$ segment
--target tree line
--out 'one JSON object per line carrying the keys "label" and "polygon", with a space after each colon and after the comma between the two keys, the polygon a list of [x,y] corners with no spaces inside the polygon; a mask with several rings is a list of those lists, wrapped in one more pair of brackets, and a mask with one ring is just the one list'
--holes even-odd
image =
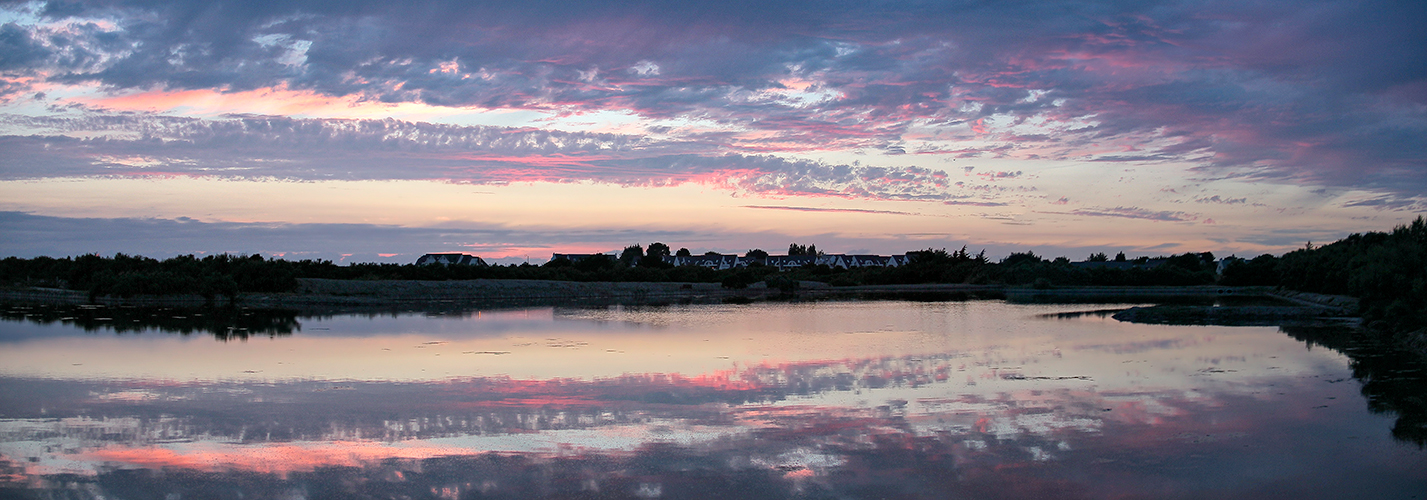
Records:
{"label": "tree line", "polygon": [[1287,253],[1280,257],[1265,254],[1250,260],[1230,262],[1223,274],[1222,283],[1228,285],[1266,285],[1307,292],[1353,296],[1359,298],[1362,317],[1370,324],[1387,330],[1406,331],[1427,328],[1427,222],[1420,216],[1409,224],[1398,226],[1391,231],[1354,234],[1330,244],[1315,247],[1310,241],[1304,248]]}
{"label": "tree line", "polygon": [[[129,255],[19,258],[0,259],[0,284],[86,290],[92,297],[185,294],[231,298],[245,292],[268,293],[296,290],[299,278],[402,280],[527,279],[540,280],[643,282],[714,282],[735,289],[771,279],[770,286],[795,287],[799,281],[816,281],[838,286],[892,284],[949,283],[1027,285],[1041,287],[1076,286],[1184,286],[1188,285],[1271,286],[1308,292],[1349,295],[1360,298],[1365,319],[1395,329],[1427,324],[1427,226],[1422,218],[1389,231],[1354,234],[1331,244],[1301,248],[1278,257],[1266,254],[1247,260],[1232,260],[1220,274],[1213,253],[1188,253],[1164,257],[1162,264],[1150,267],[1147,258],[1128,259],[1121,253],[1112,258],[1102,253],[1091,254],[1088,262],[1138,262],[1139,266],[1075,266],[1066,258],[1047,259],[1030,251],[1013,253],[998,262],[966,250],[929,249],[910,252],[907,266],[842,269],[812,265],[786,271],[760,265],[724,270],[668,264],[665,255],[689,255],[687,248],[672,252],[666,243],[627,246],[618,256],[596,255],[576,261],[557,259],[542,265],[457,266],[362,263],[339,265],[327,260],[290,261],[251,255],[180,256],[164,260]],[[815,245],[790,244],[790,255],[820,255]],[[762,249],[750,249],[745,256],[768,256]]]}

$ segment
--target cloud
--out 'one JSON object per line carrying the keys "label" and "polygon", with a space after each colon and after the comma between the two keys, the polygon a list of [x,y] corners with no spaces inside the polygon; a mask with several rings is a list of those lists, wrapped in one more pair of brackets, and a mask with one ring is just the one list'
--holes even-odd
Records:
{"label": "cloud", "polygon": [[1238,198],[1223,198],[1217,194],[1209,197],[1198,197],[1194,198],[1194,202],[1205,204],[1225,204],[1227,205],[1242,204],[1246,203],[1246,198],[1242,197]]}
{"label": "cloud", "polygon": [[1178,211],[1159,211],[1135,207],[1128,207],[1119,206],[1111,208],[1092,207],[1065,212],[1038,212],[1049,214],[1136,219],[1173,222],[1188,222],[1198,220],[1199,215]]}
{"label": "cloud", "polygon": [[411,262],[424,253],[438,251],[463,251],[489,256],[529,255],[544,261],[552,251],[603,245],[612,250],[629,241],[681,241],[702,240],[706,235],[692,231],[585,230],[566,228],[516,228],[496,226],[460,227],[408,227],[376,224],[233,222],[205,222],[187,218],[76,218],[45,216],[16,212],[0,212],[0,231],[10,236],[0,243],[0,255],[31,256],[68,256],[95,253],[106,255],[120,252],[161,258],[174,255],[219,253],[281,255],[291,260],[318,258],[340,261],[346,256],[361,255],[375,261]]}
{"label": "cloud", "polygon": [[47,59],[50,55],[50,51],[40,43],[33,39],[28,31],[12,22],[0,26],[0,71],[8,71],[33,67],[38,62]]}
{"label": "cloud", "polygon": [[1415,197],[1382,196],[1378,197],[1350,201],[1343,204],[1344,207],[1372,207],[1380,210],[1401,211],[1410,211],[1414,212],[1427,210],[1427,199],[1421,196]]}
{"label": "cloud", "polygon": [[[529,261],[538,265],[554,253],[614,252],[632,243],[664,242],[676,248],[687,247],[699,253],[709,250],[734,254],[750,248],[779,248],[793,241],[816,242],[823,250],[852,253],[849,249],[864,249],[866,253],[891,254],[934,245],[938,247],[962,245],[947,234],[812,234],[777,231],[738,231],[709,226],[692,226],[673,230],[652,228],[581,228],[552,225],[511,227],[497,224],[466,223],[439,227],[417,227],[355,223],[301,223],[201,221],[186,217],[160,218],[73,218],[0,211],[0,249],[0,257],[73,256],[87,254],[111,255],[117,253],[162,258],[188,254],[255,254],[279,256],[289,260],[325,259],[337,262],[381,262],[410,263],[426,252],[468,252],[505,264]],[[784,209],[767,205],[770,210]]]}
{"label": "cloud", "polygon": [[978,201],[956,200],[942,202],[947,205],[960,206],[973,206],[988,207],[1007,206],[1008,203],[989,201]]}
{"label": "cloud", "polygon": [[[628,185],[668,185],[700,183],[746,193],[777,196],[821,196],[864,199],[941,201],[966,196],[964,187],[949,181],[946,172],[918,167],[879,167],[833,164],[760,155],[724,154],[707,146],[676,141],[658,142],[630,135],[565,132],[523,128],[442,125],[391,120],[331,120],[244,116],[219,121],[139,115],[98,115],[72,119],[7,116],[0,119],[56,134],[43,136],[0,136],[0,144],[11,154],[0,160],[0,179],[93,176],[220,176],[253,179],[325,180],[422,179],[481,184],[590,181]],[[61,134],[82,133],[102,136],[83,140]]]}
{"label": "cloud", "polygon": [[980,172],[973,174],[984,179],[991,181],[1005,179],[1014,179],[1019,178],[1023,175],[1023,171],[995,171],[991,172]]}
{"label": "cloud", "polygon": [[877,214],[900,215],[912,215],[914,216],[923,215],[918,213],[899,211],[860,209],[840,208],[803,207],[797,206],[778,206],[756,205],[744,205],[743,208],[808,212],[851,213]]}
{"label": "cloud", "polygon": [[[227,93],[279,88],[370,102],[574,112],[619,109],[647,118],[690,118],[714,122],[736,132],[690,139],[715,139],[723,152],[760,153],[854,149],[1084,161],[1193,164],[1210,175],[1234,175],[1250,180],[1359,187],[1403,196],[1427,191],[1427,73],[1420,26],[1427,25],[1427,7],[1419,2],[1374,1],[1317,3],[1266,0],[1226,3],[1088,1],[1048,8],[1034,3],[987,6],[950,2],[883,4],[799,1],[766,4],[713,2],[422,2],[419,8],[380,2],[254,2],[184,0],[160,3],[121,0],[49,4],[0,28],[0,91],[12,96],[38,85],[94,85],[111,92],[211,90]],[[926,145],[904,145],[913,128],[936,130]],[[8,4],[4,11],[27,11],[31,4]]]}

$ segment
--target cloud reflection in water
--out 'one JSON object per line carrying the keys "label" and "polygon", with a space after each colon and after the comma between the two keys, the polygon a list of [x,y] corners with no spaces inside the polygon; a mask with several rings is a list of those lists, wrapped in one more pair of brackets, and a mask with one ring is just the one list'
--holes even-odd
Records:
{"label": "cloud reflection in water", "polygon": [[[1030,312],[1055,306],[992,306],[1020,331],[1019,337],[964,336],[911,353],[895,351],[825,359],[826,350],[781,351],[786,361],[740,362],[727,369],[560,377],[471,376],[422,380],[298,379],[0,378],[0,446],[7,485],[59,490],[204,496],[205,488],[242,492],[249,497],[322,496],[675,498],[896,497],[1230,497],[1270,489],[1266,497],[1322,497],[1372,491],[1406,493],[1427,482],[1421,451],[1392,444],[1389,417],[1368,413],[1343,357],[1326,350],[1305,351],[1300,342],[1268,329],[1123,325],[1104,318],[1039,323]],[[592,315],[605,327],[700,346],[726,342],[690,325],[705,323],[685,309],[562,313],[538,318],[577,323]],[[843,324],[835,339],[872,337],[847,333],[901,332],[887,338],[914,338],[966,311],[945,305],[911,305],[912,312]],[[775,314],[734,308],[711,328],[725,328],[741,314]],[[787,334],[765,340],[777,348],[812,338]],[[835,306],[826,316],[867,313],[866,306]],[[575,330],[592,345],[608,340],[591,330]],[[599,344],[580,355],[605,355]],[[457,335],[427,342],[462,342]]]}

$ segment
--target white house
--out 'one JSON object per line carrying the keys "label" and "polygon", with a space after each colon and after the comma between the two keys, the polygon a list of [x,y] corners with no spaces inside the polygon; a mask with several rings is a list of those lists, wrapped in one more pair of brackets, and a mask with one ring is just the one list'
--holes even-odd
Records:
{"label": "white house", "polygon": [[461,253],[428,253],[419,258],[416,262],[417,265],[466,265],[485,266],[488,264],[477,256]]}
{"label": "white house", "polygon": [[746,267],[756,262],[766,266],[775,267],[782,271],[798,268],[809,265],[825,265],[831,268],[844,269],[855,267],[895,267],[905,265],[910,261],[908,255],[894,255],[890,256],[827,254],[821,255],[771,255],[764,258],[753,258],[728,255],[714,254],[710,255],[676,256],[665,256],[664,261],[675,266],[698,266],[718,270]]}

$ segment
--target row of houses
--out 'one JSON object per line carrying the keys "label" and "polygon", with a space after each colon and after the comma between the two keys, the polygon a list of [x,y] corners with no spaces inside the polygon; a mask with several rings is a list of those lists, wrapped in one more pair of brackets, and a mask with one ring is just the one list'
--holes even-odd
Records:
{"label": "row of houses", "polygon": [[1101,268],[1124,270],[1136,268],[1147,269],[1152,269],[1158,267],[1169,259],[1163,258],[1152,258],[1150,259],[1134,259],[1122,261],[1093,261],[1071,262],[1071,266],[1084,269]]}
{"label": "row of houses", "polygon": [[[909,255],[855,255],[835,254],[813,255],[771,255],[762,257],[714,254],[683,256],[663,256],[664,262],[677,266],[696,266],[719,270],[747,267],[756,263],[764,266],[775,267],[781,271],[809,266],[825,265],[834,269],[845,269],[875,267],[899,267],[910,263]],[[1070,262],[1072,266],[1079,268],[1096,268],[1129,269],[1133,268],[1152,269],[1164,263],[1166,258],[1142,258],[1123,261],[1096,261]],[[416,261],[416,265],[467,265],[486,266],[486,262],[477,256],[460,253],[433,253],[424,255]],[[565,259],[573,263],[595,256],[618,258],[610,254],[568,254],[554,253],[551,260]],[[1231,256],[1218,261],[1216,271],[1221,274],[1230,262],[1243,260]]]}
{"label": "row of houses", "polygon": [[461,253],[428,253],[419,258],[415,265],[465,265],[485,266],[488,264],[484,260],[479,257],[473,255]]}
{"label": "row of houses", "polygon": [[[851,255],[837,254],[815,255],[771,255],[763,257],[713,254],[683,256],[671,255],[663,256],[663,261],[674,266],[696,266],[719,270],[747,267],[756,263],[760,265],[786,270],[808,266],[824,265],[836,269],[847,269],[863,267],[895,267],[905,265],[910,261],[907,255]],[[552,255],[552,260],[565,259],[571,262],[576,262],[598,255],[608,257],[615,257],[607,254],[563,254],[557,253]]]}
{"label": "row of houses", "polygon": [[764,257],[742,257],[734,255],[711,255],[665,256],[663,261],[678,266],[698,266],[719,270],[746,267],[755,263],[784,270],[813,266],[823,265],[836,269],[847,269],[863,267],[895,267],[906,265],[909,261],[907,255],[894,255],[888,256],[868,255],[823,254],[825,255],[771,255]]}

